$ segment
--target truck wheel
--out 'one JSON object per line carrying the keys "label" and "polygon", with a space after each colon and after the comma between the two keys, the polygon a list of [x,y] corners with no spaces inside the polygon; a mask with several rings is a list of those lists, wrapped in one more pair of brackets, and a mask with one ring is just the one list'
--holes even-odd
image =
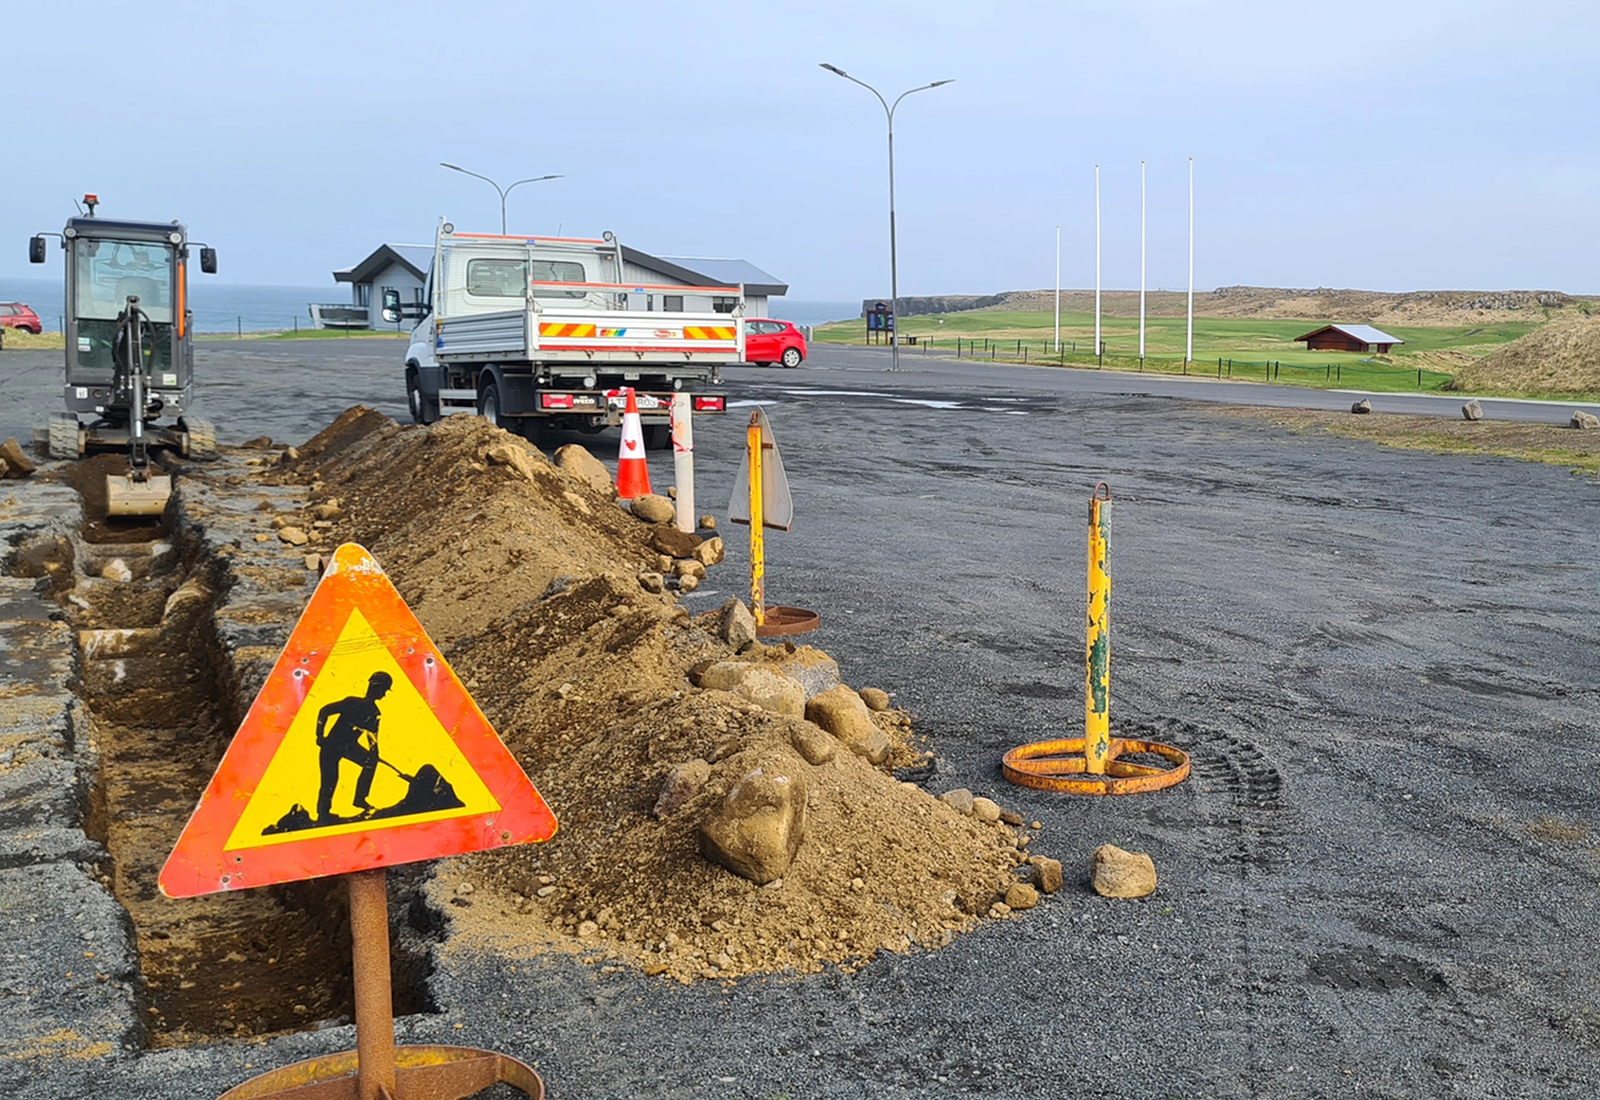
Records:
{"label": "truck wheel", "polygon": [[69,414],[53,414],[49,422],[48,450],[51,459],[77,459],[82,452],[80,446],[80,427],[76,417]]}
{"label": "truck wheel", "polygon": [[196,417],[186,417],[183,422],[183,429],[188,435],[187,457],[198,460],[214,459],[217,455],[217,448],[214,424],[208,420]]}
{"label": "truck wheel", "polygon": [[643,440],[646,450],[663,450],[671,447],[671,425],[644,425],[643,430]]}
{"label": "truck wheel", "polygon": [[411,417],[415,424],[424,425],[433,423],[440,419],[439,403],[437,398],[426,398],[421,391],[418,372],[413,368],[406,371],[406,385],[408,405]]}
{"label": "truck wheel", "polygon": [[478,414],[492,425],[498,427],[502,426],[501,421],[501,407],[497,384],[491,381],[485,385],[479,396],[478,405]]}
{"label": "truck wheel", "polygon": [[789,347],[783,351],[781,359],[783,366],[790,369],[798,367],[802,361],[803,357],[797,347]]}

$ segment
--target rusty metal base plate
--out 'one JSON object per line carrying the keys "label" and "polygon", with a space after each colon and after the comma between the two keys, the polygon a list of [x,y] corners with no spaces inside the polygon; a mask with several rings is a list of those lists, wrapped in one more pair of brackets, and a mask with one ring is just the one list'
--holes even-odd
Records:
{"label": "rusty metal base plate", "polygon": [[757,628],[757,637],[779,637],[803,634],[816,630],[821,623],[818,613],[803,609],[783,606],[769,606],[764,609],[764,620]]}
{"label": "rusty metal base plate", "polygon": [[[443,1045],[410,1045],[395,1048],[396,1084],[395,1100],[461,1100],[499,1083],[509,1084],[533,1100],[544,1100],[543,1080],[530,1066],[506,1055],[475,1049]],[[252,1078],[225,1093],[219,1100],[262,1100],[269,1097],[284,1100],[357,1100],[357,1052],[350,1050],[296,1063]]]}
{"label": "rusty metal base plate", "polygon": [[[1157,742],[1115,738],[1111,740],[1104,774],[1088,774],[1083,738],[1075,738],[1032,743],[1011,749],[1003,757],[1002,770],[1006,779],[1015,784],[1042,790],[1089,795],[1117,795],[1153,791],[1174,785],[1189,776],[1191,764],[1188,754],[1175,747]],[[1123,755],[1151,754],[1168,762],[1168,767],[1137,763],[1120,759]]]}

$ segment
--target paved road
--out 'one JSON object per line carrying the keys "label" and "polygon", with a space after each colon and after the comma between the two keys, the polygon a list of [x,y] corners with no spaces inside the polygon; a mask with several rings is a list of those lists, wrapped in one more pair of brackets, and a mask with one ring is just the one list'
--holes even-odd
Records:
{"label": "paved road", "polygon": [[[1190,381],[929,362],[892,375],[874,352],[826,348],[798,370],[740,368],[727,372],[735,412],[757,402],[768,408],[794,489],[796,529],[767,538],[769,595],[823,614],[815,641],[837,657],[850,683],[883,685],[916,714],[941,762],[929,788],[969,787],[1046,824],[1037,848],[1068,863],[1071,888],[1020,921],[994,924],[936,953],[881,959],[856,974],[682,988],[551,958],[510,975],[503,960],[453,951],[431,980],[440,1012],[404,1022],[407,1038],[498,1047],[538,1062],[555,1096],[1058,1097],[1589,1096],[1600,1073],[1600,977],[1586,961],[1600,954],[1596,704],[1600,702],[1600,491],[1560,468],[1493,458],[1440,456],[1278,431],[1171,398],[1238,391]],[[1161,795],[1088,801],[1009,788],[997,771],[1006,747],[1080,729],[1085,500],[1097,480],[1113,486],[1113,728],[1154,733],[1195,753],[1195,777]],[[206,349],[222,380],[207,383],[227,439],[262,433],[301,439],[354,398],[400,411],[388,349],[353,340],[336,347]],[[349,1040],[338,1031],[251,1047],[164,1052],[118,1072],[123,1091],[160,1098],[212,1092],[258,1068]],[[1162,888],[1146,902],[1106,902],[1088,893],[1079,876],[1102,841],[1152,853]],[[702,510],[723,512],[743,435],[741,415],[697,427]],[[741,589],[738,543],[693,604],[710,606]]]}

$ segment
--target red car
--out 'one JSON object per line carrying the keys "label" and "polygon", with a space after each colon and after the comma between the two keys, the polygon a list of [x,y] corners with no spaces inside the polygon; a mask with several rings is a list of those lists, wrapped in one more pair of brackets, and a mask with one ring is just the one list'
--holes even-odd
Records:
{"label": "red car", "polygon": [[790,322],[765,319],[745,319],[746,361],[767,367],[777,362],[788,368],[797,368],[807,355],[806,337]]}
{"label": "red car", "polygon": [[25,304],[12,302],[14,303],[0,303],[0,328],[7,327],[28,331],[36,335],[42,333],[42,325],[40,319],[33,309]]}

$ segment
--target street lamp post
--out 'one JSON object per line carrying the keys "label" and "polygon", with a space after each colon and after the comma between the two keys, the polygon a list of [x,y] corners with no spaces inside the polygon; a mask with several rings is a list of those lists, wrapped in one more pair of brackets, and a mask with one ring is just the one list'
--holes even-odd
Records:
{"label": "street lamp post", "polygon": [[893,306],[894,328],[890,335],[892,361],[891,370],[898,371],[898,335],[900,320],[897,274],[897,251],[894,188],[893,116],[900,102],[908,95],[935,88],[953,82],[949,79],[935,81],[926,85],[910,89],[902,93],[890,104],[877,89],[829,63],[821,63],[820,67],[840,77],[864,87],[875,95],[885,110],[888,124],[889,210],[890,247],[891,251],[891,291]]}
{"label": "street lamp post", "polygon": [[496,182],[488,177],[448,163],[440,162],[440,166],[489,182],[496,190],[500,197],[502,213],[502,235],[507,235],[507,229],[506,199],[510,191],[520,184],[565,178],[561,175],[547,175],[519,180],[502,189]]}

